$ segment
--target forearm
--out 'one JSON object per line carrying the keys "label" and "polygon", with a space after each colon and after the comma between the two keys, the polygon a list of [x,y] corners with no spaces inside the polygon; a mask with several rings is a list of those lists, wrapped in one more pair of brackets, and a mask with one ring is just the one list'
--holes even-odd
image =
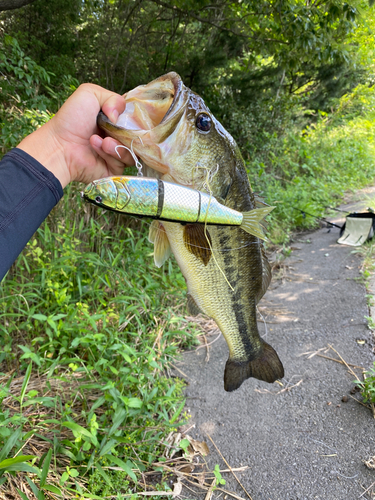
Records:
{"label": "forearm", "polygon": [[55,176],[36,160],[20,149],[13,149],[0,161],[0,280],[2,279],[12,264],[40,225],[63,195],[61,184]]}

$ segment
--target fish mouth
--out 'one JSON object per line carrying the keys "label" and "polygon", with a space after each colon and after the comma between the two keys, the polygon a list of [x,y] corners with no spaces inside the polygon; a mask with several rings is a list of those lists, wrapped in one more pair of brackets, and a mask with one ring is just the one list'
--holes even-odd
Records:
{"label": "fish mouth", "polygon": [[161,151],[161,144],[173,133],[185,111],[189,96],[189,90],[184,85],[179,75],[173,71],[154,80],[148,84],[139,86],[124,95],[126,106],[125,110],[119,117],[116,124],[112,123],[103,112],[98,113],[97,126],[111,136],[118,140],[142,159],[145,164],[157,172],[164,174],[170,172],[170,168],[165,160]]}
{"label": "fish mouth", "polygon": [[110,121],[102,111],[98,114],[97,121],[99,128],[109,132],[108,127],[113,127],[126,133],[131,134],[137,132],[143,137],[147,132],[154,131],[159,125],[163,125],[170,121],[173,116],[180,110],[178,104],[181,100],[182,95],[185,88],[180,76],[173,71],[154,80],[146,85],[139,86],[124,95],[126,106],[125,110],[118,118],[116,124]]}
{"label": "fish mouth", "polygon": [[168,118],[169,115],[171,115],[183,92],[183,88],[184,86],[182,80],[178,74],[176,73],[168,73],[172,75],[171,80],[174,86],[174,96],[171,104],[170,107],[162,119],[160,123],[164,123]]}

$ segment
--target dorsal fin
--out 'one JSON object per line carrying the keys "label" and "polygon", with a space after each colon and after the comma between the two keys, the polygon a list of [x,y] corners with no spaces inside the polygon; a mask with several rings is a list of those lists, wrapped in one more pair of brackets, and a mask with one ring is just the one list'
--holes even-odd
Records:
{"label": "dorsal fin", "polygon": [[157,267],[161,267],[171,254],[171,250],[169,240],[163,225],[158,221],[154,220],[150,226],[148,238],[150,242],[154,243],[154,262]]}
{"label": "dorsal fin", "polygon": [[258,303],[265,293],[268,288],[269,285],[272,277],[272,272],[271,267],[267,258],[263,245],[261,245],[261,249],[262,269],[262,285],[257,294],[255,298],[256,299],[256,303]]}
{"label": "dorsal fin", "polygon": [[268,207],[270,206],[266,203],[265,202],[263,198],[258,195],[260,194],[254,193],[254,197],[256,208]]}
{"label": "dorsal fin", "polygon": [[[187,224],[184,229],[184,243],[189,252],[202,261],[206,266],[210,260],[211,256],[211,238],[208,232],[203,225],[195,224]],[[208,244],[207,237],[209,241]]]}

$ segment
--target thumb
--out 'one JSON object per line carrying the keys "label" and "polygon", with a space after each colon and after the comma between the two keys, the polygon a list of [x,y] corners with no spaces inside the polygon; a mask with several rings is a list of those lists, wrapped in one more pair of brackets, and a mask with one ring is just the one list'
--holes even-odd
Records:
{"label": "thumb", "polygon": [[124,98],[120,95],[111,91],[105,89],[97,85],[93,84],[84,84],[84,90],[94,94],[98,102],[100,107],[106,116],[110,119],[112,123],[116,123],[119,115],[125,110],[125,102]]}

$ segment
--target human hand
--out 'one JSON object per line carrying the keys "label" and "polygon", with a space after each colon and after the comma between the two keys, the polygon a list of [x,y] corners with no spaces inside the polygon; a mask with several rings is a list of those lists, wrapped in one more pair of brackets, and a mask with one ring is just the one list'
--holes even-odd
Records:
{"label": "human hand", "polygon": [[80,181],[86,184],[96,179],[113,175],[122,175],[125,165],[133,165],[134,161],[130,153],[123,148],[118,149],[122,159],[117,156],[115,149],[120,143],[114,139],[109,137],[102,139],[98,134],[99,130],[96,124],[96,118],[101,108],[114,124],[125,108],[125,101],[121,96],[93,84],[83,84],[74,92],[50,121],[21,141],[18,147],[26,152],[36,159],[56,176],[64,187],[72,181]]}

